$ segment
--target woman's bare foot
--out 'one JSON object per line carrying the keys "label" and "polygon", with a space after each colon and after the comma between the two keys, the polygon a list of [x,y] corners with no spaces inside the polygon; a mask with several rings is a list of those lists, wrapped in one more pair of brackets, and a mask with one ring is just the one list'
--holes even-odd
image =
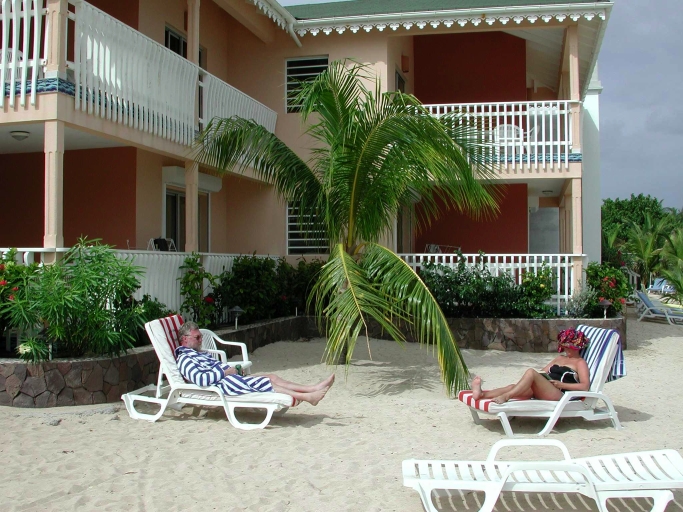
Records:
{"label": "woman's bare foot", "polygon": [[504,394],[497,397],[493,398],[493,401],[498,404],[503,404],[510,400],[511,397],[507,394]]}
{"label": "woman's bare foot", "polygon": [[315,390],[319,390],[327,388],[330,388],[333,384],[335,380],[335,374],[331,374],[328,378],[320,382],[319,384],[315,385]]}
{"label": "woman's bare foot", "polygon": [[327,386],[326,388],[309,393],[305,393],[306,397],[306,401],[310,403],[311,405],[316,406],[324,397],[329,389]]}
{"label": "woman's bare foot", "polygon": [[477,376],[475,376],[472,381],[472,385],[473,397],[474,400],[479,400],[481,397],[483,393],[481,387],[481,381],[482,381],[481,377]]}

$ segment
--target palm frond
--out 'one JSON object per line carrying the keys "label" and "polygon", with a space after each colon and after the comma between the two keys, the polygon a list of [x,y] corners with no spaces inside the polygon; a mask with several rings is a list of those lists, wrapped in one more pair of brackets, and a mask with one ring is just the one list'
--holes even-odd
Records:
{"label": "palm frond", "polygon": [[436,351],[444,383],[449,394],[453,395],[468,386],[468,370],[445,317],[436,300],[419,276],[400,258],[390,250],[378,244],[368,244],[360,264],[367,272],[368,279],[377,284],[380,293],[391,300],[398,319],[408,318],[409,322],[404,323],[411,331],[418,342],[429,345]]}
{"label": "palm frond", "polygon": [[325,330],[328,339],[324,357],[329,364],[337,364],[342,354],[346,353],[346,365],[350,363],[356,341],[363,329],[368,337],[368,320],[373,319],[395,339],[400,342],[404,339],[400,331],[392,322],[392,318],[400,317],[400,313],[388,296],[384,295],[368,278],[365,271],[344,249],[343,244],[337,244],[332,250],[328,261],[322,268],[317,281],[309,298],[309,303],[315,297],[315,309],[321,331]]}

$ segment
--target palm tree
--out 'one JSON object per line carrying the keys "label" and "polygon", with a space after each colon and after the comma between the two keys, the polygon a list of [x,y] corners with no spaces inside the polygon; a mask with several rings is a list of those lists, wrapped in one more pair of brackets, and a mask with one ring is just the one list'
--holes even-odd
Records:
{"label": "palm tree", "polygon": [[337,61],[312,81],[303,83],[295,103],[300,104],[303,123],[310,123],[306,132],[314,141],[311,161],[305,162],[280,140],[253,121],[239,118],[214,119],[201,134],[196,145],[195,159],[222,172],[235,169],[241,172],[250,167],[263,180],[272,184],[281,198],[294,204],[302,219],[318,218],[330,244],[330,255],[309,298],[314,303],[320,326],[327,334],[325,358],[328,363],[350,362],[356,341],[362,330],[368,336],[368,322],[374,319],[396,342],[405,342],[407,329],[419,342],[433,345],[436,349],[444,383],[450,394],[466,386],[468,372],[448,324],[437,302],[417,274],[392,251],[377,242],[391,231],[398,212],[420,200],[424,211],[423,222],[433,219],[438,212],[438,197],[450,207],[473,213],[496,210],[496,191],[480,184],[476,178],[487,178],[486,165],[481,165],[484,148],[473,134],[473,130],[453,116],[446,116],[440,120],[430,116],[414,96],[398,93],[382,93],[376,79],[374,92],[363,84],[373,82],[363,65]]}
{"label": "palm tree", "polygon": [[627,238],[625,247],[635,260],[636,271],[641,275],[642,282],[648,283],[650,276],[661,264],[661,254],[667,231],[670,226],[671,221],[670,217],[664,217],[658,221],[654,221],[648,212],[645,216],[645,221],[642,226],[633,221],[627,232]]}

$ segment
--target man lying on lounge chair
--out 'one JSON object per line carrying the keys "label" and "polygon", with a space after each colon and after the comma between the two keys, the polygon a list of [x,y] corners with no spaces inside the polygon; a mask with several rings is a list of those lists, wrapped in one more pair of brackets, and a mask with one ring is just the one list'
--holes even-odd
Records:
{"label": "man lying on lounge chair", "polygon": [[287,381],[273,374],[243,376],[239,374],[238,368],[223,364],[200,352],[202,341],[202,335],[197,324],[193,322],[185,322],[178,331],[178,341],[180,346],[176,349],[175,354],[180,372],[186,380],[200,386],[218,386],[227,396],[233,396],[256,392],[274,392],[286,394],[292,397],[297,401],[304,401],[316,406],[325,395],[334,382],[334,374],[317,384],[308,386]]}

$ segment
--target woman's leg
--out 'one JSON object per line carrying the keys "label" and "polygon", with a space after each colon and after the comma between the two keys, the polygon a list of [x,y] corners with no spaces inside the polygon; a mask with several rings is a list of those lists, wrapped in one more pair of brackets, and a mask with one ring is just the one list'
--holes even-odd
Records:
{"label": "woman's leg", "polygon": [[504,403],[513,398],[520,399],[537,398],[535,399],[558,401],[562,396],[562,392],[558,389],[549,381],[534,369],[528,369],[518,383],[509,390],[502,393],[496,397],[492,397],[495,402],[500,404]]}
{"label": "woman's leg", "polygon": [[491,399],[500,396],[500,395],[510,391],[516,385],[513,384],[500,388],[485,391],[481,389],[481,377],[477,376],[473,379],[472,384],[473,397],[475,400],[484,399]]}
{"label": "woman's leg", "polygon": [[257,376],[261,376],[269,378],[273,386],[276,386],[281,389],[287,389],[291,391],[305,393],[310,393],[331,387],[335,379],[335,375],[333,374],[326,379],[314,385],[303,385],[288,381],[274,374],[260,374]]}

